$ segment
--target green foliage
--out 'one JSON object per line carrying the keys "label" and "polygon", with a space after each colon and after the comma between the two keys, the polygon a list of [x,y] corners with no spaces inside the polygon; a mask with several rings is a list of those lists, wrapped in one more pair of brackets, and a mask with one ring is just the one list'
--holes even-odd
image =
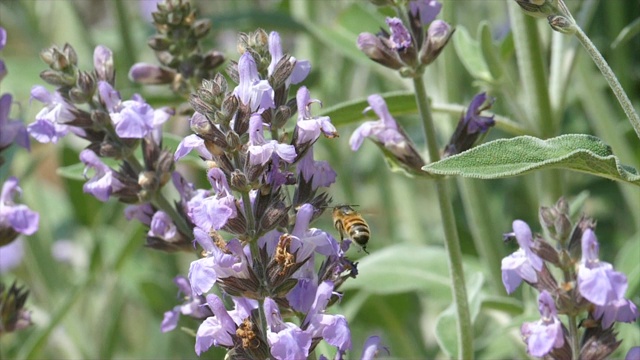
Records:
{"label": "green foliage", "polygon": [[624,182],[640,185],[640,175],[635,168],[621,164],[617,157],[612,154],[610,147],[597,138],[589,135],[572,134],[544,140],[528,136],[496,140],[479,146],[460,154],[449,157],[438,162],[427,165],[422,168],[429,173],[441,175],[455,175],[483,179],[493,179],[520,175],[539,170],[558,168],[573,170]]}

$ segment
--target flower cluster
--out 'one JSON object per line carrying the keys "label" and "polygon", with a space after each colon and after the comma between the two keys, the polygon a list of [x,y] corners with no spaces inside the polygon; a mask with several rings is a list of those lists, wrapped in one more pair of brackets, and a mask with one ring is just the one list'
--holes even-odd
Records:
{"label": "flower cluster", "polygon": [[[83,186],[84,191],[105,202],[112,196],[123,202],[137,204],[125,210],[129,218],[136,218],[146,225],[153,228],[148,235],[146,245],[163,251],[189,250],[190,246],[189,238],[193,228],[180,212],[181,207],[170,204],[160,191],[174,176],[174,162],[172,152],[163,148],[162,125],[170,118],[174,111],[167,107],[154,109],[139,95],[135,94],[129,99],[123,99],[115,87],[115,73],[113,55],[111,50],[101,45],[95,48],[93,61],[94,69],[90,71],[82,71],[77,67],[78,59],[72,46],[66,43],[62,49],[54,46],[42,52],[41,56],[51,68],[41,73],[41,78],[57,88],[51,93],[42,86],[34,86],[31,91],[32,98],[43,103],[45,107],[36,115],[36,121],[27,127],[32,137],[43,143],[55,142],[70,133],[90,142],[78,157],[86,165],[85,176],[92,170],[92,176]],[[102,158],[112,158],[120,166],[117,170],[103,162]],[[174,229],[172,234],[164,234],[160,229],[163,225]],[[135,155],[139,149],[142,156]]]}
{"label": "flower cluster", "polygon": [[216,68],[225,61],[222,52],[211,50],[205,53],[201,50],[200,41],[210,32],[212,22],[208,19],[198,19],[196,10],[188,1],[178,0],[162,1],[157,3],[157,11],[151,13],[157,33],[149,39],[148,44],[155,52],[160,65],[145,63],[137,63],[129,70],[129,76],[133,81],[143,84],[168,84],[174,93],[187,97],[193,91],[192,84],[199,84],[204,79],[209,79],[213,77]]}
{"label": "flower cluster", "polygon": [[[322,339],[335,348],[339,359],[352,348],[350,332],[345,316],[327,313],[328,307],[340,299],[339,287],[347,278],[357,276],[357,265],[344,256],[352,241],[338,241],[326,231],[311,227],[311,223],[327,209],[330,200],[324,190],[335,182],[336,175],[327,162],[314,160],[313,145],[322,136],[329,139],[339,136],[329,117],[313,116],[312,105],[318,103],[304,86],[298,87],[294,98],[288,99],[292,86],[304,80],[310,71],[309,63],[283,53],[279,33],[259,31],[239,36],[240,59],[229,66],[227,75],[238,84],[233,88],[221,74],[202,81],[202,85],[189,99],[195,111],[189,122],[194,133],[184,138],[175,154],[176,161],[194,151],[205,161],[211,189],[197,189],[182,180],[181,201],[183,211],[194,226],[193,235],[203,251],[203,257],[191,263],[188,278],[177,278],[176,282],[185,296],[183,304],[166,313],[162,326],[163,332],[175,328],[180,314],[203,320],[196,333],[195,349],[198,356],[213,346],[227,348],[229,358],[276,359],[307,358]],[[222,291],[222,297],[210,292],[215,287]]]}
{"label": "flower cluster", "polygon": [[[568,214],[569,208],[565,199],[561,199],[551,208],[541,207],[540,218],[548,239],[556,242],[557,246],[552,245],[548,240],[537,234],[533,234],[529,226],[521,220],[513,221],[513,233],[505,234],[505,238],[515,238],[520,246],[517,251],[502,260],[502,279],[508,293],[512,293],[523,281],[540,291],[539,304],[541,320],[534,323],[526,323],[522,326],[521,331],[529,352],[532,356],[559,359],[570,358],[572,353],[570,336],[578,336],[568,332],[566,326],[558,319],[558,314],[564,314],[574,319],[587,312],[581,323],[586,329],[581,339],[580,358],[589,359],[605,359],[619,346],[612,327],[615,322],[633,322],[639,317],[636,305],[624,297],[627,289],[627,279],[624,274],[614,270],[612,265],[598,258],[598,244],[595,234],[595,222],[583,216],[576,225],[572,227]],[[562,271],[564,278],[559,282],[550,269],[551,265]]]}
{"label": "flower cluster", "polygon": [[[371,59],[389,68],[397,70],[404,76],[413,77],[421,75],[425,67],[434,61],[447,44],[455,30],[446,22],[435,19],[443,6],[436,0],[413,0],[408,2],[408,9],[398,11],[406,11],[407,24],[400,19],[405,18],[404,14],[399,14],[401,18],[395,17],[387,17],[386,22],[390,31],[382,30],[379,34],[362,33],[358,36],[357,43],[358,48],[362,51]],[[424,29],[425,26],[429,26],[425,33]]]}

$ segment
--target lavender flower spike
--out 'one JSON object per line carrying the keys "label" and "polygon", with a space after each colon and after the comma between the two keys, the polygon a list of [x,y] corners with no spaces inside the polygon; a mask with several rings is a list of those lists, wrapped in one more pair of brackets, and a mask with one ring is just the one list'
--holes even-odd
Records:
{"label": "lavender flower spike", "polygon": [[564,344],[564,337],[562,324],[557,316],[557,312],[554,301],[550,294],[546,291],[542,291],[539,296],[538,300],[541,319],[536,322],[524,323],[521,328],[522,335],[527,345],[528,352],[533,356],[538,357],[542,357],[548,354],[555,348],[561,348]]}
{"label": "lavender flower spike", "polygon": [[582,296],[594,304],[600,306],[604,306],[609,304],[614,301],[623,299],[625,293],[628,285],[626,276],[622,273],[613,270],[612,265],[606,262],[600,261],[598,257],[599,246],[595,235],[592,229],[586,229],[582,236],[581,242],[582,246],[582,260],[579,265],[578,272],[578,290]]}
{"label": "lavender flower spike", "polygon": [[543,269],[543,261],[539,256],[532,252],[531,247],[533,244],[533,238],[531,230],[525,222],[520,220],[513,221],[513,228],[515,236],[520,247],[520,249],[502,260],[502,278],[505,288],[510,295],[521,283],[524,280],[530,283],[536,283],[538,280],[537,272]]}

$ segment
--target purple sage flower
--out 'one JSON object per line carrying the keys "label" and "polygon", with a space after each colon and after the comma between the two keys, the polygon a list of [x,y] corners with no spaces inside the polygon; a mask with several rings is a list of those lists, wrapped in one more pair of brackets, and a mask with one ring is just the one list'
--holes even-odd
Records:
{"label": "purple sage flower", "polygon": [[626,276],[622,273],[615,271],[611,264],[598,260],[599,247],[594,231],[589,228],[584,231],[581,241],[582,247],[582,259],[578,268],[578,290],[583,297],[598,306],[603,306],[608,305],[614,301],[623,299],[625,293],[628,285]]}
{"label": "purple sage flower", "polygon": [[124,187],[124,184],[117,178],[116,174],[109,166],[105,165],[93,151],[89,149],[85,149],[80,154],[80,160],[86,165],[85,172],[85,177],[88,168],[93,168],[95,172],[93,177],[84,184],[83,189],[84,193],[89,193],[101,201],[107,201],[111,195]]}
{"label": "purple sage flower", "polygon": [[550,294],[546,290],[540,293],[538,300],[541,319],[536,322],[528,322],[523,324],[521,328],[521,332],[525,342],[527,343],[527,348],[530,355],[537,357],[543,357],[549,353],[555,348],[561,348],[564,344],[564,334],[562,324],[557,316],[557,313],[554,301]]}
{"label": "purple sage flower", "polygon": [[21,194],[22,190],[18,183],[18,179],[12,176],[6,180],[2,187],[0,195],[0,234],[2,234],[2,239],[0,239],[0,244],[7,244],[15,239],[16,233],[20,233],[26,235],[32,235],[38,230],[39,218],[39,214],[33,211],[23,204],[15,204],[14,199],[15,195]]}
{"label": "purple sage flower", "polygon": [[75,119],[73,112],[74,107],[69,103],[57,92],[50,93],[42,86],[34,86],[31,90],[31,98],[39,101],[46,105],[36,116],[36,121],[27,127],[29,134],[41,143],[46,143],[50,142],[57,143],[58,140],[66,135],[70,131],[79,134],[84,134],[84,130],[64,124]]}
{"label": "purple sage flower", "polygon": [[[199,319],[204,319],[213,315],[209,308],[205,306],[206,300],[204,296],[198,296],[193,294],[188,279],[182,276],[178,276],[174,278],[174,282],[177,286],[179,290],[178,296],[183,299],[184,299],[183,303],[174,307],[173,309],[164,313],[164,317],[161,326],[161,332],[167,332],[172,331],[177,325],[180,315],[183,315]],[[180,294],[184,295],[180,297]]]}
{"label": "purple sage flower", "polygon": [[386,18],[386,22],[390,29],[391,34],[390,39],[392,48],[397,51],[401,52],[408,48],[412,46],[412,40],[411,36],[409,32],[400,19],[395,17],[391,18]]}
{"label": "purple sage flower", "polygon": [[117,134],[122,138],[136,138],[140,139],[151,133],[169,119],[172,114],[166,109],[159,109],[155,110],[143,100],[140,96],[136,94],[129,100],[122,102],[119,95],[108,82],[100,81],[98,87],[100,95],[109,113]]}
{"label": "purple sage flower", "polygon": [[271,355],[280,360],[303,358],[307,358],[311,346],[312,336],[309,332],[303,330],[295,324],[283,321],[277,304],[272,299],[267,297],[264,302],[264,309],[267,320],[267,339],[271,349]]}
{"label": "purple sage flower", "polygon": [[328,280],[318,286],[315,299],[302,324],[307,327],[307,330],[311,332],[313,338],[321,338],[331,345],[335,346],[339,352],[343,353],[352,347],[350,334],[350,330],[345,317],[341,315],[331,315],[324,312],[333,293],[334,284]]}
{"label": "purple sage flower", "polygon": [[636,305],[629,300],[624,298],[612,301],[606,305],[602,306],[596,306],[593,316],[597,319],[601,319],[601,324],[603,329],[607,329],[612,326],[614,322],[623,322],[630,323],[635,321],[638,317],[638,313]]}
{"label": "purple sage flower", "polygon": [[640,346],[635,346],[637,347],[632,347],[628,352],[625,357],[625,360],[636,360],[640,359]]}
{"label": "purple sage flower", "polygon": [[365,342],[363,348],[362,357],[361,355],[361,360],[371,360],[375,359],[380,352],[383,351],[385,352],[387,356],[390,355],[389,349],[381,345],[381,338],[378,336],[370,336]]}
{"label": "purple sage flower", "polygon": [[385,100],[378,94],[368,96],[369,107],[364,110],[366,112],[372,109],[379,118],[379,121],[369,121],[364,123],[354,131],[349,141],[353,151],[359,149],[365,138],[369,138],[382,148],[384,152],[389,154],[407,168],[419,171],[424,164],[420,156],[411,141],[397,123],[389,111]]}
{"label": "purple sage flower", "polygon": [[413,0],[409,2],[409,6],[411,13],[415,17],[419,17],[422,27],[432,22],[440,12],[442,7],[441,3],[435,0]]}
{"label": "purple sage flower", "polygon": [[259,109],[275,108],[274,97],[274,92],[267,80],[261,80],[259,76],[255,61],[249,52],[245,52],[239,59],[238,64],[239,83],[233,92],[241,100],[243,104],[248,105],[254,112]]}
{"label": "purple sage flower", "polygon": [[267,141],[264,137],[263,132],[263,122],[260,114],[255,114],[250,117],[249,134],[249,149],[250,163],[253,165],[264,165],[270,160],[273,153],[275,153],[283,160],[291,164],[295,159],[296,155],[294,146],[280,143],[276,140],[271,140]]}
{"label": "purple sage flower", "polygon": [[313,99],[310,98],[310,93],[306,87],[302,86],[298,91],[296,97],[298,109],[298,120],[296,124],[296,144],[313,144],[319,137],[322,132],[327,138],[333,138],[339,136],[336,129],[331,122],[329,117],[324,116],[318,117],[312,117],[310,110],[310,105],[313,103],[319,103],[319,100]]}
{"label": "purple sage flower", "polygon": [[[269,43],[269,50],[271,57],[271,62],[268,68],[268,75],[271,76],[274,72],[277,64],[284,55],[282,50],[280,38],[279,34],[274,31],[269,34],[268,45]],[[296,63],[295,64],[293,71],[284,85],[288,87],[290,82],[292,84],[297,84],[303,81],[309,74],[311,67],[309,60],[298,60],[293,57],[289,60]]]}
{"label": "purple sage flower", "polygon": [[320,187],[328,187],[336,181],[337,174],[331,167],[327,161],[314,161],[313,148],[310,148],[306,153],[297,163],[297,170],[304,180],[312,183],[312,189],[317,189]]}
{"label": "purple sage flower", "polygon": [[533,244],[533,236],[530,228],[524,221],[516,220],[513,223],[514,234],[520,247],[516,252],[506,257],[502,261],[502,280],[506,290],[510,295],[521,283],[524,280],[530,283],[536,283],[538,280],[537,272],[541,271],[543,267],[543,260],[530,249]]}

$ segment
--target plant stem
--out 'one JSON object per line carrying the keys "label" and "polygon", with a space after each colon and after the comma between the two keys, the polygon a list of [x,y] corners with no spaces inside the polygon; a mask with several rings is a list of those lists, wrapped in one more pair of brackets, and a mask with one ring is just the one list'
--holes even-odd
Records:
{"label": "plant stem", "polygon": [[[267,322],[266,315],[264,311],[264,298],[260,298],[258,301],[258,306],[259,328],[265,342],[267,341],[266,337],[267,335]],[[256,239],[252,239],[249,243],[251,254],[254,262],[260,259],[260,253],[258,244]],[[259,279],[262,285],[264,279]],[[264,271],[261,272],[264,273]]]}
{"label": "plant stem", "polygon": [[[448,256],[448,264],[451,277],[453,297],[457,313],[458,352],[457,357],[464,359],[473,359],[473,332],[464,278],[461,251],[451,199],[448,192],[447,180],[443,178],[436,178],[434,182],[439,204],[445,235],[445,246]],[[428,98],[423,80],[421,76],[413,79],[416,101],[423,124],[423,128],[428,149],[430,162],[436,162],[440,159],[433,119],[428,103]]]}
{"label": "plant stem", "polygon": [[581,27],[575,24],[576,31],[575,35],[587,51],[607,81],[609,85],[623,109],[626,115],[634,129],[639,139],[640,137],[640,119],[631,102],[611,68]]}
{"label": "plant stem", "polygon": [[576,318],[576,316],[568,316],[569,328],[569,336],[571,340],[571,344],[572,360],[578,360],[580,356],[580,350],[578,332]]}
{"label": "plant stem", "polygon": [[130,21],[127,17],[128,13],[123,0],[115,0],[115,7],[117,15],[121,39],[124,48],[123,51],[127,63],[125,69],[130,68],[136,61],[135,57],[136,51],[134,44],[133,46],[132,33],[133,33],[130,28]]}

